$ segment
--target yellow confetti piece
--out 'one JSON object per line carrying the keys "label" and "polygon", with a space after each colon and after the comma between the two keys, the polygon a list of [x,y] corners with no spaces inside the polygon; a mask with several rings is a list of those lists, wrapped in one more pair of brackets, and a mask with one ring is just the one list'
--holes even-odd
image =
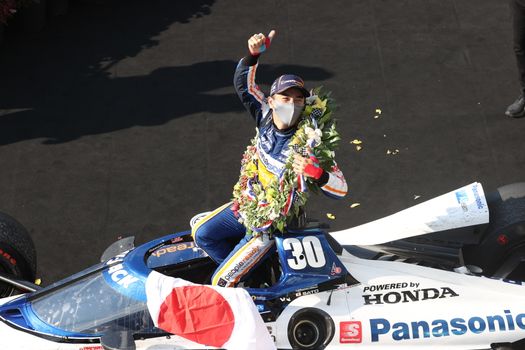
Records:
{"label": "yellow confetti piece", "polygon": [[41,285],[41,281],[42,282],[40,278],[37,278],[34,283],[34,284],[39,285]]}
{"label": "yellow confetti piece", "polygon": [[357,151],[360,151],[362,148],[362,146],[357,145],[356,148]]}
{"label": "yellow confetti piece", "polygon": [[374,115],[374,119],[378,119],[379,117],[379,115]]}
{"label": "yellow confetti piece", "polygon": [[336,218],[334,214],[328,213],[326,214],[327,218],[328,218],[332,220],[334,220]]}
{"label": "yellow confetti piece", "polygon": [[350,143],[353,144],[357,144],[356,145],[362,144],[362,141],[357,139],[352,140]]}
{"label": "yellow confetti piece", "polygon": [[396,149],[392,151],[393,150],[388,149],[386,152],[386,154],[391,155],[395,155],[399,153],[400,152],[399,149]]}
{"label": "yellow confetti piece", "polygon": [[415,200],[421,197],[420,195],[414,195],[414,200]]}
{"label": "yellow confetti piece", "polygon": [[382,112],[382,110],[378,108],[376,108],[375,111],[376,114],[380,115]]}
{"label": "yellow confetti piece", "polygon": [[350,205],[350,208],[354,208],[360,206],[360,203],[354,203]]}

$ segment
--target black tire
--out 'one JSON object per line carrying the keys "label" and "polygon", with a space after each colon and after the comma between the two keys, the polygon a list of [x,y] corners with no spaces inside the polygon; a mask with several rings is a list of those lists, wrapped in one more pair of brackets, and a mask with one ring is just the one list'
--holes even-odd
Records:
{"label": "black tire", "polygon": [[331,341],[335,332],[335,326],[333,321],[327,313],[321,310],[313,308],[307,308],[299,310],[291,317],[288,327],[288,338],[293,350],[323,350]]}
{"label": "black tire", "polygon": [[[33,282],[36,274],[36,251],[32,240],[27,231],[18,221],[6,214],[0,212],[0,272],[17,278]],[[5,297],[16,294],[20,291],[10,285],[0,282],[0,297]]]}
{"label": "black tire", "polygon": [[525,280],[525,266],[521,261],[525,254],[525,183],[516,183],[500,187],[494,192],[487,195],[487,203],[489,207],[490,221],[484,232],[481,242],[477,245],[464,247],[463,252],[464,259],[466,264],[481,267],[483,276]]}

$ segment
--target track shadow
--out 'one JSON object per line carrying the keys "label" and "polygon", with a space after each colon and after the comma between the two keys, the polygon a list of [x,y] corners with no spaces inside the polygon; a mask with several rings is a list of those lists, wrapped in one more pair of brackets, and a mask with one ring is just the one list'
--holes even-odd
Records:
{"label": "track shadow", "polygon": [[[173,119],[203,112],[216,114],[241,111],[243,107],[233,89],[232,84],[233,72],[237,62],[226,60],[223,61],[202,62],[187,66],[160,68],[146,76],[130,77],[112,79],[106,78],[95,78],[87,80],[83,85],[68,91],[64,91],[64,95],[53,100],[34,98],[36,93],[29,85],[23,88],[29,92],[26,100],[21,100],[19,106],[10,106],[14,109],[23,107],[28,109],[11,113],[7,113],[0,117],[0,144],[4,145],[35,138],[44,138],[44,143],[49,144],[63,143],[88,135],[102,134],[136,126],[151,126],[164,124]],[[330,73],[320,68],[291,65],[265,66],[260,67],[261,85],[268,85],[273,78],[285,72],[293,72],[305,77],[310,81],[324,80],[329,77]],[[63,84],[55,81],[47,87],[52,90],[58,88],[52,84]],[[229,92],[223,92],[224,87]]]}
{"label": "track shadow", "polygon": [[[112,132],[136,126],[162,125],[173,119],[197,113],[222,113],[239,111],[243,108],[232,88],[233,73],[237,62],[233,60],[198,61],[194,64],[162,67],[156,62],[148,62],[152,67],[151,74],[137,75],[137,68],[115,75],[111,68],[118,62],[137,55],[145,49],[157,45],[156,37],[175,22],[183,24],[210,13],[213,0],[183,2],[160,0],[151,0],[146,3],[135,1],[88,1],[78,1],[70,17],[50,28],[37,40],[18,39],[21,43],[8,45],[0,56],[0,75],[3,81],[0,88],[0,146],[26,140],[42,138],[45,145],[71,141],[84,136]],[[288,72],[301,75],[308,81],[320,81],[328,78],[333,74],[321,68],[293,65],[262,65],[258,74],[260,84],[264,86],[277,76]],[[175,40],[186,40],[194,34],[189,31],[175,32]]]}

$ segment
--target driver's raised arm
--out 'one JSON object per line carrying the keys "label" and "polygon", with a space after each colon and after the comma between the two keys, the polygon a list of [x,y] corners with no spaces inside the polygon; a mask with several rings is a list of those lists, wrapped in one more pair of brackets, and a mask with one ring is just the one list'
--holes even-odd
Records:
{"label": "driver's raised arm", "polygon": [[240,60],[235,71],[234,78],[234,87],[240,99],[245,107],[256,121],[258,125],[263,115],[263,110],[267,109],[264,93],[260,90],[255,81],[255,75],[258,64],[258,59],[261,53],[268,48],[275,34],[273,29],[266,37],[263,33],[255,34],[249,38],[248,43],[249,54]]}

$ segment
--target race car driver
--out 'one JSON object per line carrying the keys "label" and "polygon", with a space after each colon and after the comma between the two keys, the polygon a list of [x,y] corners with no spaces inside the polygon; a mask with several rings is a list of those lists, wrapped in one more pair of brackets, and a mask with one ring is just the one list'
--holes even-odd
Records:
{"label": "race car driver", "polygon": [[[289,144],[295,132],[305,105],[305,100],[310,94],[304,87],[304,81],[296,75],[288,74],[278,77],[271,86],[270,96],[266,98],[255,82],[255,75],[260,55],[268,48],[276,32],[272,30],[267,36],[261,33],[252,35],[248,41],[249,55],[240,60],[234,73],[234,86],[240,99],[255,121],[258,133],[256,147],[258,178],[262,186],[281,173],[291,152]],[[191,230],[196,243],[219,265],[212,278],[212,284],[227,287],[233,286],[244,278],[274,250],[274,241],[268,231],[254,235],[246,234],[246,227],[240,223],[236,211],[231,201],[218,208],[197,222]],[[335,166],[331,169],[321,169],[310,157],[295,153],[293,161],[293,168],[296,174],[311,178],[326,195],[335,198],[343,198],[347,192],[347,184],[341,171]]]}

